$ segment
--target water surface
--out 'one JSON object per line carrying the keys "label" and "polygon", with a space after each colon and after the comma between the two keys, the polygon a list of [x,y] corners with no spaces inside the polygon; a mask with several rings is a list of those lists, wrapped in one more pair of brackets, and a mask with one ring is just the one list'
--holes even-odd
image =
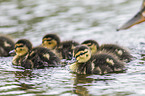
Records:
{"label": "water surface", "polygon": [[0,95],[5,96],[44,96],[42,95],[49,96],[145,96],[145,63],[145,59],[144,55],[145,51],[145,40],[144,23],[135,26],[130,29],[118,32],[116,32],[116,28],[134,15],[140,8],[142,0],[83,0],[0,0],[0,34],[4,34],[14,37],[12,38],[16,41],[21,38],[25,38],[30,40],[33,44],[33,46],[39,45],[43,36],[48,33],[55,33],[59,35],[62,41],[65,40],[75,40],[81,43],[85,40],[89,39],[93,39],[97,41],[100,45],[104,43],[111,43],[118,44],[125,47],[129,49],[131,53],[134,57],[133,61],[129,62],[126,66],[127,70],[125,73],[100,75],[79,75],[72,73],[68,70],[68,66],[64,67],[53,68],[49,68],[33,70],[21,70],[13,67],[11,63],[13,57],[0,57]]}

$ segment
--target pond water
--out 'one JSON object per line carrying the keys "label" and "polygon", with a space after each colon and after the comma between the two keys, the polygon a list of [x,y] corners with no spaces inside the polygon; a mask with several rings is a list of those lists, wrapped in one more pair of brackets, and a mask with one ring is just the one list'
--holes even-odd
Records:
{"label": "pond water", "polygon": [[134,15],[140,8],[142,0],[0,0],[0,34],[5,34],[11,36],[16,41],[21,38],[25,38],[30,40],[33,44],[33,46],[39,45],[43,36],[48,33],[55,33],[59,35],[62,41],[67,40],[74,40],[80,42],[80,43],[88,39],[93,39],[97,41],[100,45],[104,43],[111,43],[118,44],[124,47],[129,49],[131,54],[134,56],[133,60],[126,65],[127,71],[123,73],[115,74],[117,73],[102,75],[79,75],[69,72],[68,66],[64,67],[50,68],[30,70],[23,70],[17,69],[12,66],[12,57],[0,57],[0,95],[5,96],[70,96],[145,96],[145,56],[145,34],[144,29],[145,23],[140,24],[133,27],[127,30],[116,32],[117,27],[122,24]]}

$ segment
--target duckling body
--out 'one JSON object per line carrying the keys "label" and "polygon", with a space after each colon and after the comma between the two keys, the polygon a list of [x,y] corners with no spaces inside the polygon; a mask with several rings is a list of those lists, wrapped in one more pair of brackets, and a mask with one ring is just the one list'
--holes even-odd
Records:
{"label": "duckling body", "polygon": [[73,55],[72,57],[73,53],[73,48],[74,50],[75,46],[79,45],[79,43],[75,41],[71,40],[67,41],[65,41],[61,42],[59,48],[58,46],[57,50],[62,57],[62,59],[68,59],[68,60],[72,59]]}
{"label": "duckling body", "polygon": [[78,46],[74,49],[74,57],[76,58],[76,62],[71,65],[70,68],[73,72],[80,74],[104,74],[112,72],[118,72],[123,71],[125,66],[124,67],[125,63],[123,62],[122,62],[112,54],[106,53],[102,53],[102,52],[94,54],[96,55],[91,56],[91,52],[89,48],[88,47],[83,45],[80,45]]}
{"label": "duckling body", "polygon": [[4,35],[0,36],[0,57],[4,57],[11,56],[9,53],[10,51],[14,49],[14,45],[15,45],[14,41],[10,38],[6,36],[2,36]]}
{"label": "duckling body", "polygon": [[17,41],[15,45],[15,50],[16,54],[13,59],[12,64],[13,62],[13,65],[21,66],[27,69],[34,68],[42,68],[48,66],[48,67],[52,66],[56,66],[59,62],[59,58],[56,56],[55,55],[55,54],[48,49],[46,48],[41,47],[37,47],[32,49],[32,45],[30,41],[25,39],[21,39]]}
{"label": "duckling body", "polygon": [[127,50],[120,46],[115,44],[104,44],[100,46],[99,50],[103,51],[101,50],[105,51],[104,50],[115,54],[120,60],[126,61],[128,61],[126,62],[131,61],[132,57],[132,56]]}
{"label": "duckling body", "polygon": [[60,59],[50,50],[46,48],[42,47],[35,47],[37,48],[33,48],[29,56],[29,60],[30,58],[34,64],[34,68],[45,67],[43,66],[52,67],[60,66]]}

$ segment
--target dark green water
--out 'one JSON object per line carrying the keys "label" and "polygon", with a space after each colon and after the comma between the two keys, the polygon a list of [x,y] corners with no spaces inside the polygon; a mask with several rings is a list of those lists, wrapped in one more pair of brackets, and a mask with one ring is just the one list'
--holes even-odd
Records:
{"label": "dark green water", "polygon": [[61,96],[145,96],[145,61],[144,57],[145,49],[145,44],[141,44],[145,42],[144,23],[133,27],[130,29],[118,32],[116,32],[116,28],[130,18],[139,10],[142,0],[0,0],[0,34],[4,34],[12,36],[16,42],[19,38],[25,38],[30,40],[33,44],[35,46],[39,45],[43,36],[48,33],[55,33],[59,35],[62,41],[65,40],[75,40],[81,43],[85,40],[90,39],[95,39],[99,44],[108,43],[113,43],[118,44],[125,47],[129,49],[131,53],[134,57],[134,60],[128,63],[126,66],[128,70],[125,73],[100,75],[77,75],[72,73],[68,70],[68,66],[64,67],[53,68],[49,68],[34,70],[22,70],[14,68],[11,63],[13,57],[5,57],[7,58],[0,57],[0,95],[3,96]]}

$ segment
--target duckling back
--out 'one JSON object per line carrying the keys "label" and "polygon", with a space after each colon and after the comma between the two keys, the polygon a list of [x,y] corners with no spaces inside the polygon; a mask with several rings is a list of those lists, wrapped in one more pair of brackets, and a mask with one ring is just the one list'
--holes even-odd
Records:
{"label": "duckling back", "polygon": [[61,43],[57,50],[62,56],[63,59],[68,59],[68,60],[72,59],[73,51],[73,50],[75,47],[75,46],[79,45],[79,43],[75,41],[71,40],[69,41],[65,41],[61,42]]}
{"label": "duckling back", "polygon": [[99,52],[101,53],[96,53],[96,54],[92,56],[91,61],[92,66],[94,66],[92,69],[92,73],[95,74],[103,74],[113,72],[119,72],[124,71],[125,65],[125,63],[119,60],[115,55],[107,53],[105,53]]}
{"label": "duckling back", "polygon": [[103,50],[113,53],[118,57],[121,58],[119,59],[127,62],[131,61],[132,56],[127,50],[120,46],[115,44],[105,44],[101,45],[99,49],[102,50]]}
{"label": "duckling back", "polygon": [[15,45],[14,41],[10,38],[6,36],[0,36],[0,55],[1,57],[5,56],[3,57],[10,56],[9,52],[14,49],[14,45]]}
{"label": "duckling back", "polygon": [[42,47],[35,47],[37,48],[33,48],[29,56],[29,60],[30,58],[34,64],[34,68],[47,67],[45,66],[51,67],[60,66],[60,60],[53,52],[46,48]]}

